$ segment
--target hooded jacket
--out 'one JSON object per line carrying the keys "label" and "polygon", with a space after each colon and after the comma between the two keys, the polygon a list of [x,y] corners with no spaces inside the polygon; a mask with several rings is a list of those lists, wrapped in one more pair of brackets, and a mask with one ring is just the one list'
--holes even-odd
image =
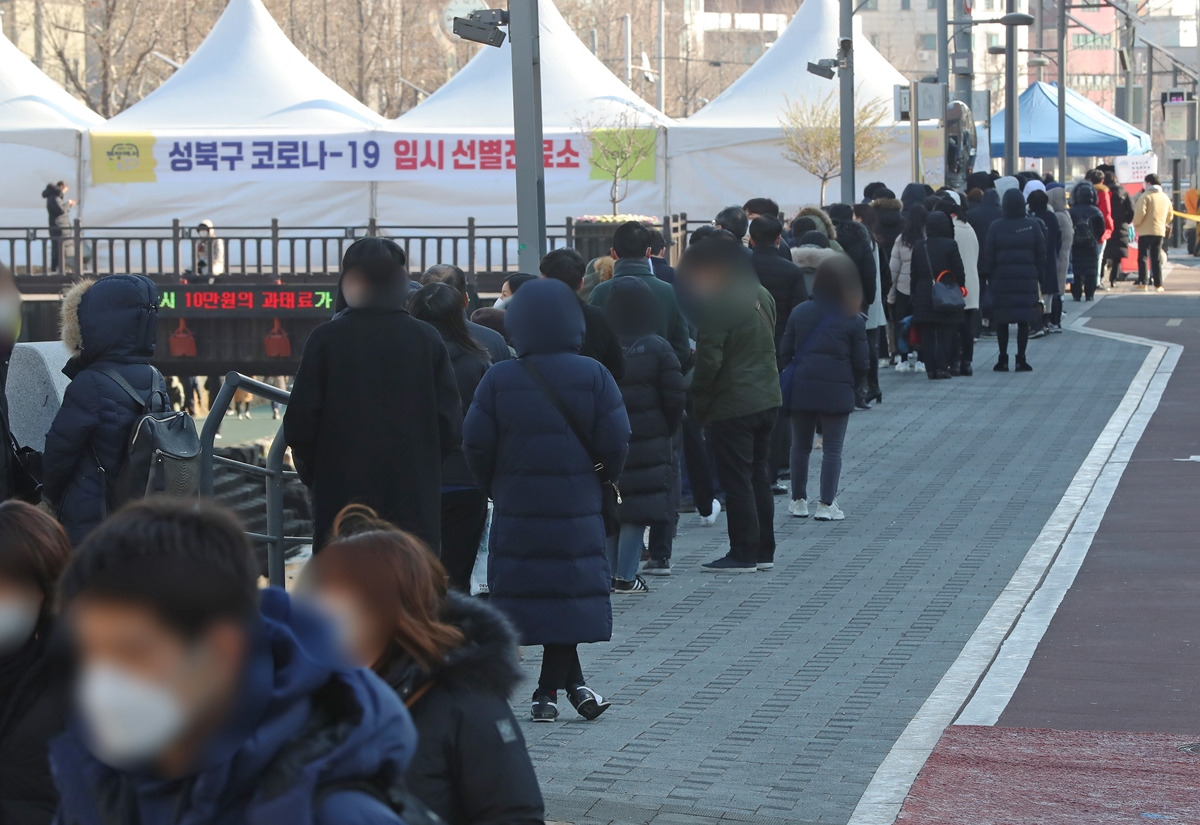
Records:
{"label": "hooded jacket", "polygon": [[107,514],[107,477],[115,480],[128,444],[132,427],[143,409],[103,370],[117,372],[137,391],[149,397],[152,389],[165,389],[161,376],[150,366],[157,334],[158,291],[153,282],[141,275],[112,275],[96,281],[82,281],[69,291],[62,302],[62,341],[73,356],[63,371],[72,380],[65,392],[62,404],[46,437],[43,459],[43,496],[56,508],[59,519],[76,546]]}
{"label": "hooded jacket", "polygon": [[911,208],[911,206],[923,204],[928,194],[924,184],[914,182],[906,185],[901,194],[900,199],[905,209]]}
{"label": "hooded jacket", "polygon": [[789,407],[791,411],[813,411],[834,414],[849,414],[855,408],[857,383],[868,373],[869,353],[863,320],[860,315],[847,316],[842,308],[817,298],[795,308],[789,318],[785,334],[777,354],[781,370],[793,361],[798,350],[805,349],[793,374]]}
{"label": "hooded jacket", "polygon": [[451,651],[433,672],[425,669],[397,647],[388,658],[388,665],[379,670],[401,700],[407,701],[424,688],[410,709],[417,734],[417,746],[406,776],[409,790],[448,825],[495,823],[506,825],[542,825],[545,805],[520,727],[508,702],[521,677],[515,632],[502,615],[486,604],[450,591],[445,599],[441,620],[462,632],[464,643]]}
{"label": "hooded jacket", "polygon": [[[631,428],[628,454],[620,481],[621,501],[619,508],[621,523],[635,525],[671,523],[676,511],[674,502],[675,472],[673,437],[682,420],[686,393],[678,362],[668,343],[655,333],[657,304],[647,288],[634,278],[615,283],[605,308],[606,316],[624,348],[626,372],[618,382]],[[772,255],[771,260],[787,264]]]}
{"label": "hooded jacket", "polygon": [[889,269],[892,275],[892,287],[888,299],[889,303],[895,304],[897,293],[907,296],[911,294],[911,267],[913,248],[909,246],[900,238],[893,244],[889,264]]}
{"label": "hooded jacket", "polygon": [[237,701],[226,725],[200,755],[198,772],[178,780],[163,780],[140,772],[122,771],[102,763],[91,754],[75,725],[51,743],[51,763],[62,797],[57,821],[71,825],[129,825],[171,822],[177,825],[207,825],[217,822],[337,825],[403,825],[402,818],[371,793],[356,787],[368,783],[383,790],[395,786],[409,764],[416,745],[416,733],[408,713],[389,686],[368,671],[342,665],[326,623],[308,611],[293,606],[284,590],[263,590],[259,619],[251,630],[251,647]]}
{"label": "hooded jacket", "polygon": [[1072,225],[1072,241],[1071,254],[1075,271],[1080,273],[1097,271],[1099,258],[1098,245],[1106,230],[1104,218],[1098,204],[1098,193],[1092,184],[1086,181],[1077,185],[1074,190],[1068,215]]}
{"label": "hooded jacket", "polygon": [[284,418],[284,433],[302,481],[312,490],[316,549],[327,543],[336,514],[349,503],[365,503],[390,522],[416,535],[432,549],[440,548],[442,465],[460,443],[463,405],[450,356],[440,334],[431,325],[414,319],[402,307],[404,283],[377,286],[368,306],[345,310],[313,330],[306,342]]}
{"label": "hooded jacket", "polygon": [[527,359],[558,394],[592,442],[591,447],[611,478],[621,476],[630,436],[629,422],[618,386],[603,365],[577,354],[584,335],[583,315],[576,297],[563,282],[541,279],[525,283],[507,309],[504,324],[520,358],[492,366],[480,384],[464,424],[463,451],[478,485],[494,502],[488,573],[491,602],[515,624],[523,645],[574,644],[609,640],[611,636],[610,575],[607,561],[601,483],[589,454],[561,414],[519,361]]}
{"label": "hooded jacket", "polygon": [[996,188],[985,190],[980,204],[969,210],[967,214],[967,221],[975,231],[981,252],[985,243],[989,229],[994,222],[1001,219],[1005,214],[1001,205],[1001,194]]}
{"label": "hooded jacket", "polygon": [[1124,187],[1117,184],[1110,186],[1103,184],[1095,187],[1100,195],[1100,208],[1104,213],[1104,192],[1106,192],[1109,205],[1109,222],[1110,233],[1105,243],[1104,258],[1108,260],[1123,259],[1129,252],[1129,228],[1133,221],[1135,214],[1132,201]]}
{"label": "hooded jacket", "polygon": [[833,222],[825,210],[817,206],[811,205],[800,208],[792,220],[801,217],[811,217],[816,224],[816,230],[826,235],[830,242],[830,247],[836,251],[842,251]]}
{"label": "hooded jacket", "polygon": [[1066,280],[1071,258],[1074,235],[1074,228],[1066,206],[1066,189],[1060,184],[1046,187],[1050,205],[1058,222],[1061,240],[1058,257],[1056,263],[1056,271],[1058,282],[1058,294],[1062,295],[1066,294]]}
{"label": "hooded jacket", "polygon": [[1036,321],[1042,315],[1039,293],[1042,272],[1046,265],[1046,245],[1041,221],[1027,217],[1024,198],[1019,190],[1009,189],[1003,196],[1004,218],[994,223],[989,230],[981,258],[980,275],[989,286],[992,296],[992,320],[994,324],[1028,323]]}
{"label": "hooded jacket", "polygon": [[1134,209],[1133,227],[1139,236],[1155,236],[1162,237],[1166,235],[1167,227],[1174,216],[1174,212],[1170,199],[1163,191],[1162,186],[1150,185],[1138,196]]}
{"label": "hooded jacket", "polygon": [[63,192],[55,184],[48,184],[41,195],[46,201],[49,226],[53,228],[69,227],[70,223],[68,202]]}
{"label": "hooded jacket", "polygon": [[1058,276],[1057,272],[1058,260],[1062,245],[1062,239],[1059,227],[1059,223],[1048,203],[1039,211],[1030,206],[1030,215],[1042,223],[1046,246],[1046,262],[1041,274],[1040,288],[1042,296],[1049,296],[1058,294]]}
{"label": "hooded jacket", "polygon": [[619,277],[638,277],[650,287],[662,309],[657,333],[671,344],[684,372],[691,370],[692,354],[688,326],[676,297],[674,287],[656,277],[647,258],[625,258],[614,261],[613,278],[597,285],[591,292],[587,300],[592,305],[602,309],[612,288],[612,282]]}
{"label": "hooded jacket", "polygon": [[966,286],[964,267],[954,235],[952,218],[944,212],[936,211],[929,214],[926,230],[926,238],[916,244],[912,251],[911,278],[911,291],[913,318],[916,323],[962,324],[964,317],[964,310],[936,310],[933,305],[933,281],[940,277],[942,283],[959,287]]}

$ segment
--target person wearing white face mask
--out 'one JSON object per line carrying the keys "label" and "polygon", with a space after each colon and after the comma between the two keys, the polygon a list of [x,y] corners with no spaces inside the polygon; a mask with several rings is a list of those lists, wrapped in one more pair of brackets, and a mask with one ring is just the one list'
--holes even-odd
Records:
{"label": "person wearing white face mask", "polygon": [[399,782],[416,746],[412,721],[395,695],[377,678],[344,662],[334,646],[330,626],[316,614],[290,602],[284,590],[257,591],[258,567],[241,527],[228,511],[206,504],[148,500],[119,512],[90,535],[63,576],[59,593],[64,622],[76,649],[78,714],[50,747],[50,758],[60,793],[59,822],[146,825],[270,822],[297,824],[415,825],[402,804],[410,799]]}
{"label": "person wearing white face mask", "polygon": [[46,514],[22,502],[10,501],[0,504],[0,822],[4,825],[47,825],[53,818],[57,799],[47,757],[46,741],[62,731],[67,700],[66,680],[51,642],[55,621],[51,610],[56,582],[69,559],[72,548],[63,528]]}

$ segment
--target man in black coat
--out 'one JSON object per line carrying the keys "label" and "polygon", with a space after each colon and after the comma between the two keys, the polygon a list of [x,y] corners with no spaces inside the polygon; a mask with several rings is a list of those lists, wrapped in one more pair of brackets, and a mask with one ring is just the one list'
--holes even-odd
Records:
{"label": "man in black coat", "polygon": [[653,229],[649,231],[650,247],[651,254],[649,259],[653,273],[658,279],[670,284],[674,284],[674,269],[666,260],[667,246],[666,240],[660,229]]}
{"label": "man in black coat", "polygon": [[[751,223],[756,217],[763,216],[777,218],[782,222],[782,214],[777,203],[768,197],[752,198],[745,203],[742,208]],[[791,262],[791,246],[786,238],[781,237],[780,243],[776,248],[778,256]]]}
{"label": "man in black coat", "polygon": [[781,340],[791,309],[809,299],[803,274],[799,266],[778,256],[777,252],[781,243],[782,225],[777,218],[761,215],[751,221],[750,232],[753,266],[761,284],[770,293],[776,304],[777,314],[774,337],[776,348]]}
{"label": "man in black coat", "polygon": [[[623,378],[625,368],[623,350],[617,337],[611,329],[601,309],[580,300],[585,322],[584,341],[578,354],[594,359],[605,366],[617,382]],[[551,251],[540,260],[539,269],[543,277],[561,281],[578,294],[586,269],[586,263],[580,253],[573,248],[567,247]]]}
{"label": "man in black coat", "polygon": [[[465,317],[470,299],[466,276],[463,270],[457,266],[449,264],[437,264],[428,268],[422,275],[420,281],[421,285],[437,282],[446,283],[455,288],[462,295]],[[510,353],[504,336],[497,331],[471,321],[467,317],[466,324],[471,338],[488,352],[493,364],[510,359]]]}
{"label": "man in black coat", "polygon": [[302,481],[312,489],[315,514],[314,548],[319,549],[328,541],[335,516],[348,503],[363,503],[373,508],[383,518],[418,536],[436,552],[440,545],[441,501],[441,465],[461,440],[462,406],[450,357],[439,333],[430,325],[413,319],[402,307],[407,284],[405,252],[391,240],[366,237],[350,246],[343,259],[341,288],[349,308],[315,329],[306,343],[284,420],[284,431]]}

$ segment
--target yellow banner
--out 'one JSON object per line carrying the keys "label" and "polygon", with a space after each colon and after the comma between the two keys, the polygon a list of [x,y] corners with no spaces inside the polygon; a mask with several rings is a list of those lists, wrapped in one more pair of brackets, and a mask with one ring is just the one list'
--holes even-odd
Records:
{"label": "yellow banner", "polygon": [[151,133],[119,133],[109,134],[90,132],[92,184],[118,183],[156,182],[156,160],[154,156],[155,138]]}

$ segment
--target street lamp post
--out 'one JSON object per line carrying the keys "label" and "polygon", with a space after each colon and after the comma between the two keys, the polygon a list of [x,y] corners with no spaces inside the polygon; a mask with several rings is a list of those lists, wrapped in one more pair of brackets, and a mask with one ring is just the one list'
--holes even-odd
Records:
{"label": "street lamp post", "polygon": [[1066,95],[1067,71],[1066,52],[1067,30],[1067,11],[1069,0],[1057,0],[1057,29],[1056,33],[1058,40],[1057,52],[1058,60],[1057,74],[1058,126],[1058,171],[1059,181],[1065,185],[1067,181],[1066,126]]}
{"label": "street lamp post", "polygon": [[[853,22],[854,0],[840,0],[839,62],[840,98],[840,134],[841,144],[840,175],[842,203],[855,204],[855,101],[853,51]],[[945,0],[939,0],[944,6]]]}
{"label": "street lamp post", "polygon": [[[1008,24],[1005,29],[1006,37],[1005,41],[1006,77],[1005,100],[1005,143],[1004,174],[1010,176],[1015,175],[1018,170],[1019,144],[1019,123],[1017,84],[1017,45],[1016,28]],[[1007,0],[1006,12],[1010,15],[1017,12],[1017,0]]]}

